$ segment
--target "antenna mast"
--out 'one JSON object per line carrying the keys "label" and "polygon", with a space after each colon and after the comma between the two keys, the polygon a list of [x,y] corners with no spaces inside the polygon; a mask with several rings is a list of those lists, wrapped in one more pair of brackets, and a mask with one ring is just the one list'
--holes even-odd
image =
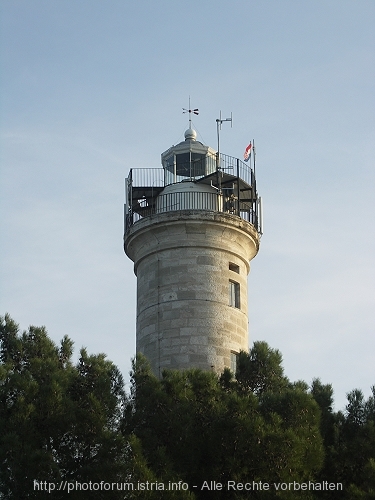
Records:
{"label": "antenna mast", "polygon": [[220,111],[220,115],[218,119],[216,119],[217,129],[217,137],[218,145],[216,157],[217,175],[217,180],[219,188],[219,192],[221,195],[221,176],[219,172],[220,170],[220,132],[222,125],[223,122],[230,122],[231,124],[231,129],[232,127],[232,113],[231,111],[231,116],[230,118],[222,119],[221,114],[221,109]]}
{"label": "antenna mast", "polygon": [[231,124],[231,129],[232,127],[232,113],[231,111],[231,116],[230,118],[222,119],[221,114],[221,110],[220,112],[220,116],[217,120],[216,118],[217,130],[218,147],[217,149],[219,155],[220,151],[220,132],[222,125],[223,122],[230,122]]}

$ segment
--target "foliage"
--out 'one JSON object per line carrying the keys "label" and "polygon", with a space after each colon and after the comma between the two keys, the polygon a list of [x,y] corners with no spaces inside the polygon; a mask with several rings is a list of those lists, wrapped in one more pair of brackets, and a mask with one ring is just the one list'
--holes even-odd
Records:
{"label": "foliage", "polygon": [[[248,498],[249,491],[217,491],[200,490],[206,481],[215,481],[226,485],[229,480],[237,483],[258,482],[308,481],[321,466],[323,458],[322,442],[319,431],[319,408],[311,395],[300,387],[295,387],[284,377],[279,353],[270,349],[265,343],[258,343],[250,354],[241,353],[237,381],[227,370],[219,380],[215,374],[192,369],[184,372],[165,371],[161,380],[153,376],[144,357],[138,356],[133,366],[132,381],[132,394],[127,406],[123,430],[125,434],[135,436],[142,443],[143,455],[148,465],[158,477],[166,479],[177,477],[189,484],[196,498]],[[278,498],[298,498],[295,492],[278,492]],[[275,498],[275,490],[262,493],[262,498]],[[309,498],[305,491],[303,498]]]}
{"label": "foliage", "polygon": [[280,393],[288,384],[288,379],[283,375],[282,356],[278,350],[271,349],[266,342],[255,342],[249,353],[242,351],[238,357],[236,376],[236,380],[240,389],[245,393],[253,393],[259,396],[266,392]]}
{"label": "foliage", "polygon": [[[42,498],[51,496],[39,482],[37,487],[33,480],[52,482],[57,486],[53,494],[54,498],[66,498],[66,491],[56,491],[66,481],[82,482],[124,479],[127,473],[127,456],[129,452],[124,439],[118,430],[124,397],[122,377],[116,367],[102,355],[91,356],[82,348],[77,366],[72,363],[73,342],[65,336],[58,348],[48,337],[45,328],[30,327],[27,332],[19,333],[18,325],[7,314],[0,322],[0,498],[9,499]],[[86,492],[70,491],[69,499],[88,497]],[[101,498],[101,494],[93,492],[92,498]],[[118,498],[106,492],[105,498]]]}
{"label": "foliage", "polygon": [[361,390],[356,389],[347,394],[348,402],[344,413],[340,411],[335,414],[332,409],[333,403],[333,391],[330,385],[323,386],[318,379],[313,382],[312,393],[321,408],[322,417],[321,422],[321,433],[323,437],[325,446],[325,462],[320,474],[320,480],[334,479],[335,482],[343,483],[343,492],[325,492],[320,498],[337,499],[375,499],[375,413],[374,409],[375,393],[375,385],[372,389],[372,395],[366,402]]}
{"label": "foliage", "polygon": [[[131,393],[125,395],[122,377],[118,370],[103,354],[90,355],[82,348],[77,364],[72,361],[73,343],[66,335],[58,347],[49,339],[45,328],[31,327],[21,334],[18,326],[7,314],[0,323],[0,499],[13,500],[53,498],[67,498],[66,484],[112,483],[125,486],[123,490],[89,491],[75,488],[68,493],[70,499],[93,498],[135,500],[172,500],[261,498],[265,499],[375,499],[375,385],[369,400],[357,389],[349,393],[345,412],[333,412],[333,387],[315,378],[310,388],[303,380],[292,384],[283,373],[281,353],[262,342],[256,342],[249,353],[240,352],[236,374],[227,369],[218,377],[213,373],[192,369],[184,372],[165,371],[160,380],[153,375],[146,359],[139,355],[133,362]],[[343,491],[326,491],[262,490],[227,490],[228,481],[253,484],[334,482],[343,484]],[[224,484],[223,489],[210,489],[211,481]],[[55,485],[55,490],[46,492],[46,484]],[[154,485],[166,488],[162,492]]]}

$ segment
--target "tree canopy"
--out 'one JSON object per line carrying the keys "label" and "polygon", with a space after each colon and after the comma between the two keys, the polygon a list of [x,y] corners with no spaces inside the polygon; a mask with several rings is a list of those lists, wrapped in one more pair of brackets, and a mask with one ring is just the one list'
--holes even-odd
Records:
{"label": "tree canopy", "polygon": [[[108,480],[122,480],[128,475],[128,446],[119,429],[125,398],[122,376],[118,370],[103,354],[89,356],[85,349],[81,349],[79,361],[75,366],[72,362],[73,342],[66,336],[58,347],[49,339],[45,328],[29,327],[28,331],[21,334],[17,324],[7,315],[0,322],[0,498],[12,499],[51,498],[51,494],[40,489],[34,481],[46,481],[56,485],[55,498],[66,498],[66,490],[56,491],[66,481],[82,482],[100,480],[105,476]],[[82,493],[72,491],[68,498],[84,498]]]}
{"label": "tree canopy", "polygon": [[[123,379],[117,367],[102,354],[90,355],[82,348],[77,363],[72,362],[73,342],[66,335],[58,346],[49,338],[45,327],[32,327],[21,333],[18,325],[7,315],[0,319],[0,499],[15,500],[38,498],[82,498],[168,500],[271,498],[290,499],[375,499],[375,387],[368,401],[358,389],[348,392],[348,402],[345,411],[333,412],[333,387],[315,378],[310,386],[303,381],[291,382],[284,373],[281,353],[262,342],[255,342],[250,352],[239,353],[236,374],[227,369],[220,375],[194,369],[183,371],[164,371],[160,380],[153,375],[146,359],[138,355],[133,362],[130,393],[125,393]],[[279,485],[323,484],[327,482],[343,484],[342,491],[284,488]],[[250,489],[231,487],[227,485],[250,485]]]}
{"label": "tree canopy", "polygon": [[[227,372],[220,380],[214,373],[190,370],[184,372],[166,371],[160,381],[153,376],[144,358],[138,357],[133,370],[133,392],[127,407],[127,417],[124,421],[124,433],[136,435],[142,444],[142,454],[158,477],[169,480],[179,478],[188,484],[196,486],[195,498],[248,498],[249,491],[209,491],[202,487],[208,481],[214,480],[226,485],[230,481],[237,483],[261,482],[280,483],[286,481],[304,481],[313,480],[314,474],[320,470],[323,460],[323,447],[319,429],[319,408],[311,394],[289,383],[283,375],[280,356],[263,343],[258,343],[250,355],[241,354],[237,381]],[[262,498],[274,498],[275,491],[262,492]],[[259,354],[264,364],[256,366],[254,362]],[[292,498],[285,493],[280,498]]]}

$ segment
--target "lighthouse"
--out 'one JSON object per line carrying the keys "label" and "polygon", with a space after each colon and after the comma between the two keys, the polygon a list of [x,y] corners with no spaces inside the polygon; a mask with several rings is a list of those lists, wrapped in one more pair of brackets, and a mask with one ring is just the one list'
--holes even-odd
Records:
{"label": "lighthouse", "polygon": [[250,261],[258,254],[261,231],[261,206],[256,187],[255,168],[236,158],[225,155],[198,141],[190,122],[182,142],[161,154],[161,168],[132,168],[125,180],[125,214],[124,251],[133,262],[137,286],[136,352],[145,354],[155,375],[161,376],[163,369],[179,369],[197,368],[221,373],[226,366],[235,371],[237,357],[240,351],[249,349],[247,280],[250,269]]}

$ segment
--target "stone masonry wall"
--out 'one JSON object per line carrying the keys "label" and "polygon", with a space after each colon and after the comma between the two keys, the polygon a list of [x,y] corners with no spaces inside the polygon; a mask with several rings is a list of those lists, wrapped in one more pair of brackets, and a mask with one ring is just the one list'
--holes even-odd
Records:
{"label": "stone masonry wall", "polygon": [[[237,353],[242,349],[248,351],[247,278],[250,269],[249,262],[256,254],[259,246],[258,236],[253,226],[238,217],[222,213],[198,211],[167,212],[139,221],[132,227],[125,240],[125,251],[134,262],[134,267],[137,278],[137,352],[142,352],[149,360],[155,374],[159,376],[164,368],[183,369],[194,367],[221,372],[224,367],[230,367],[231,352]],[[240,284],[240,308],[229,305],[229,281],[233,281]],[[238,272],[229,269],[230,262],[238,267]]]}

